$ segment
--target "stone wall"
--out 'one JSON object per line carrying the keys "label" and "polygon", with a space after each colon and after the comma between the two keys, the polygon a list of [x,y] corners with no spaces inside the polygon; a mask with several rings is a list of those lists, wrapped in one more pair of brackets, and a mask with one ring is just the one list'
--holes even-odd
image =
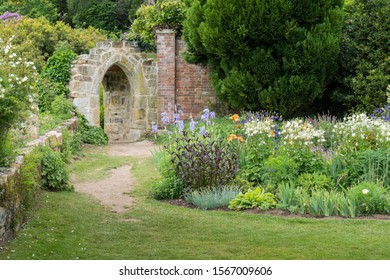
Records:
{"label": "stone wall", "polygon": [[62,131],[65,129],[72,130],[76,129],[77,119],[75,118],[63,123],[60,127],[41,136],[39,138],[28,143],[24,151],[22,151],[23,155],[19,156],[11,167],[0,169],[0,245],[13,238],[20,229],[24,221],[24,213],[22,208],[23,204],[23,197],[21,193],[23,191],[20,186],[20,170],[23,165],[24,157],[32,151],[34,147],[45,144],[49,145],[55,149],[58,149],[62,144],[63,139],[62,136]]}

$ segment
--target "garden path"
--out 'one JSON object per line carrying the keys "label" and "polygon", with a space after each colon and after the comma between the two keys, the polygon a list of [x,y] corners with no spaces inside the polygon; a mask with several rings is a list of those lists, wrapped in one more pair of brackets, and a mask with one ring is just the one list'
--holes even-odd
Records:
{"label": "garden path", "polygon": [[[126,211],[131,207],[134,202],[133,198],[128,195],[131,190],[134,182],[131,172],[131,165],[125,165],[118,168],[111,170],[111,175],[110,177],[97,182],[76,183],[74,184],[76,192],[85,193],[93,196],[99,200],[104,205],[109,207],[113,213],[121,213]],[[151,156],[152,152],[157,149],[156,145],[149,141],[143,141],[141,142],[131,143],[109,144],[105,149],[110,156],[122,156],[124,157],[129,156],[139,158]]]}

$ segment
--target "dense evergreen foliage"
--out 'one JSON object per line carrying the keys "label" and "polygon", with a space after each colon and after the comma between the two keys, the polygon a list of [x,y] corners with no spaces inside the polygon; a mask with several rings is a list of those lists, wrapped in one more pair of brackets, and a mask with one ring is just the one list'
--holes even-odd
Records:
{"label": "dense evergreen foliage", "polygon": [[266,109],[279,112],[286,116],[300,115],[312,110],[311,106],[315,100],[322,97],[326,88],[336,73],[337,66],[336,59],[339,53],[339,44],[342,20],[341,1],[337,0],[319,1],[306,0],[294,1],[289,0],[261,1],[250,0],[242,1],[195,0],[187,1],[190,5],[184,25],[184,37],[188,44],[187,60],[194,63],[209,64],[211,67],[213,84],[219,98],[235,109],[244,109],[251,110]]}
{"label": "dense evergreen foliage", "polygon": [[346,108],[361,110],[365,110],[370,112],[386,103],[386,89],[390,82],[390,1],[386,0],[355,0],[354,4],[346,6],[340,61],[341,68],[340,75],[340,81],[343,87],[336,92],[333,96],[335,100],[344,104]]}

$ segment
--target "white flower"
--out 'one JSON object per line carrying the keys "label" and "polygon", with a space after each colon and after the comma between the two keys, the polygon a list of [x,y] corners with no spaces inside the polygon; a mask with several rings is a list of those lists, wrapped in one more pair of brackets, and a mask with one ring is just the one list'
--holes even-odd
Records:
{"label": "white flower", "polygon": [[369,193],[369,190],[367,189],[363,189],[362,192],[365,196],[366,195]]}

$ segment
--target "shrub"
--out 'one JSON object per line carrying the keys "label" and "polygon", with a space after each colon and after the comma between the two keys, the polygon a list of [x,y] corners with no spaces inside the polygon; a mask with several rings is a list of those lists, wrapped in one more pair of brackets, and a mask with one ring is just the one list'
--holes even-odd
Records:
{"label": "shrub", "polygon": [[73,114],[72,114],[75,110],[74,106],[71,100],[67,98],[63,95],[58,95],[60,96],[56,96],[51,105],[51,113],[60,118],[64,120],[71,118]]}
{"label": "shrub", "polygon": [[153,5],[148,5],[142,4],[139,8],[136,13],[136,18],[133,23],[131,27],[132,31],[129,38],[133,39],[137,37],[148,44],[155,45],[155,31],[158,29],[162,29],[166,28],[173,29],[177,31],[177,36],[179,36],[180,38],[182,26],[185,15],[185,6],[182,0],[159,0]]}
{"label": "shrub", "polygon": [[340,58],[342,81],[344,87],[337,96],[337,99],[346,104],[349,109],[361,110],[370,112],[386,103],[386,89],[390,82],[390,53],[388,48],[390,37],[390,2],[387,0],[355,0],[352,4],[346,7]]}
{"label": "shrub", "polygon": [[377,183],[367,182],[363,182],[353,186],[353,187],[347,191],[351,197],[355,198],[357,209],[357,215],[368,215],[384,213],[390,213],[390,206],[389,193],[384,187]]}
{"label": "shrub", "polygon": [[48,78],[53,82],[59,83],[65,85],[67,85],[69,81],[71,76],[70,69],[72,61],[78,56],[70,48],[69,44],[59,44],[51,57],[49,57],[44,68],[43,67],[42,74],[43,76]]}
{"label": "shrub", "polygon": [[61,157],[59,153],[55,152],[50,148],[44,145],[42,148],[42,179],[41,183],[43,188],[47,190],[53,191],[72,190],[72,187],[69,182],[69,175],[64,162]]}
{"label": "shrub", "polygon": [[210,135],[198,136],[184,132],[182,136],[177,138],[173,144],[165,147],[171,156],[171,161],[175,170],[176,176],[181,179],[189,190],[200,189],[219,186],[228,184],[236,176],[238,165],[238,159],[228,142],[224,139],[212,139]]}
{"label": "shrub", "polygon": [[59,42],[67,42],[72,50],[77,54],[86,53],[92,48],[94,48],[97,42],[106,40],[106,36],[94,28],[82,29],[74,29],[60,20],[53,24],[43,17],[34,19],[22,17],[19,20],[4,22],[0,27],[0,37],[7,38],[13,33],[15,36],[14,44],[20,49],[21,53],[28,54],[30,59],[36,64],[38,69],[40,70],[44,62],[43,58],[48,58],[53,54]]}
{"label": "shrub", "polygon": [[306,192],[311,193],[316,190],[325,189],[330,189],[331,185],[331,179],[327,176],[321,173],[315,172],[313,173],[304,173],[299,175],[296,181],[296,185],[302,187]]}
{"label": "shrub", "polygon": [[258,110],[263,109],[279,112],[285,117],[298,115],[311,110],[313,102],[322,97],[326,88],[336,75],[336,62],[338,55],[342,21],[341,0],[315,1],[302,0],[298,1],[260,1],[254,0],[242,2],[238,1],[203,0],[201,1],[186,1],[191,5],[187,10],[183,33],[187,44],[186,60],[192,63],[207,64],[211,67],[211,80],[218,97],[234,109]]}
{"label": "shrub", "polygon": [[185,186],[181,180],[173,176],[174,177],[170,177],[162,178],[161,181],[156,182],[152,185],[151,192],[151,196],[156,199],[160,200],[171,199],[176,199],[181,197],[185,188]]}
{"label": "shrub", "polygon": [[61,148],[61,153],[60,153],[62,160],[66,163],[68,163],[72,156],[75,156],[82,155],[81,136],[79,132],[77,130],[73,132],[69,130],[66,129],[62,131],[63,142],[60,148]]}
{"label": "shrub", "polygon": [[21,186],[22,192],[22,197],[21,199],[23,207],[23,210],[27,210],[31,208],[34,203],[36,198],[39,194],[41,178],[41,166],[42,154],[38,148],[35,148],[32,152],[25,156],[22,166],[20,170],[20,179],[19,181]]}
{"label": "shrub", "polygon": [[8,134],[6,135],[1,135],[0,133],[0,167],[9,166],[14,160],[16,156],[15,147],[13,141],[12,136]]}
{"label": "shrub", "polygon": [[108,137],[102,128],[89,125],[88,122],[84,116],[80,114],[76,114],[79,119],[79,130],[81,137],[81,141],[84,143],[96,145],[106,145],[108,142]]}
{"label": "shrub", "polygon": [[265,193],[262,188],[258,187],[257,189],[248,190],[245,194],[239,193],[234,199],[230,201],[229,205],[229,209],[236,210],[249,209],[254,208],[258,208],[262,210],[267,210],[276,206],[276,203],[274,195],[270,193]]}
{"label": "shrub", "polygon": [[228,206],[230,201],[235,198],[238,193],[240,192],[240,188],[233,186],[222,186],[213,188],[190,192],[185,195],[186,201],[196,206],[201,209],[207,210],[208,209],[212,209],[224,207]]}
{"label": "shrub", "polygon": [[295,180],[298,175],[298,165],[293,159],[288,157],[284,155],[280,155],[275,157],[272,156],[265,160],[262,175],[262,181],[268,183],[276,185],[280,183],[288,181]]}
{"label": "shrub", "polygon": [[2,155],[2,164],[6,164],[7,159],[13,155],[7,153],[12,152],[9,133],[13,129],[21,128],[23,124],[31,115],[35,111],[36,93],[34,85],[36,81],[37,72],[33,62],[24,56],[14,44],[15,36],[10,37],[12,38],[6,39],[0,37],[0,152]]}

